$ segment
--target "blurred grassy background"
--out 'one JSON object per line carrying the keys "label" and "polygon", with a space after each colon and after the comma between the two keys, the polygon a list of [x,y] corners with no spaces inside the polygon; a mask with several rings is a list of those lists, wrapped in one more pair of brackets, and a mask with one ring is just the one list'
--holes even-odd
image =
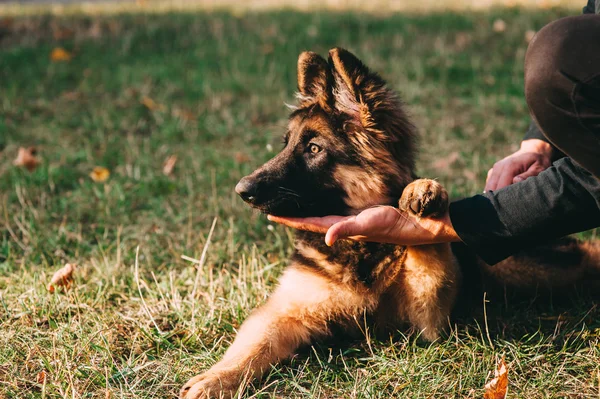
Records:
{"label": "blurred grassy background", "polygon": [[[374,0],[366,2],[361,0],[209,0],[124,0],[116,1],[94,0],[83,1],[71,0],[54,1],[48,0],[28,0],[0,5],[0,13],[21,15],[27,13],[51,12],[55,14],[85,13],[94,14],[105,13],[112,14],[126,12],[133,12],[204,11],[224,10],[236,12],[276,10],[289,9],[312,12],[319,10],[340,11],[353,11],[374,13],[405,12],[460,11],[488,10],[493,7],[544,9],[556,8],[571,9],[580,9],[584,6],[583,2],[575,0],[456,0],[452,1],[426,0]],[[28,7],[22,7],[26,2]]]}
{"label": "blurred grassy background", "polygon": [[[232,193],[235,182],[279,150],[288,112],[284,104],[294,102],[296,56],[306,48],[324,54],[334,45],[348,48],[381,74],[402,94],[422,134],[419,174],[440,179],[456,198],[482,190],[486,170],[498,159],[515,150],[529,122],[523,91],[523,59],[530,36],[548,22],[579,11],[570,9],[495,8],[483,11],[391,12],[367,13],[350,10],[293,11],[215,10],[136,9],[123,13],[48,8],[1,6],[0,37],[0,397],[168,397],[190,377],[218,360],[249,311],[266,298],[291,249],[291,233],[251,211]],[[380,398],[482,397],[482,387],[498,355],[505,354],[511,368],[511,396],[533,398],[598,396],[600,312],[589,298],[579,297],[566,305],[489,303],[488,331],[479,320],[457,325],[450,338],[429,346],[398,333],[393,341],[314,346],[285,365],[274,368],[264,383],[251,387],[244,397],[337,397]],[[45,287],[52,273],[66,262],[79,263],[73,290],[50,295]],[[30,173],[11,164],[19,147],[37,146],[42,165]],[[205,263],[198,270],[180,255],[200,258],[214,217],[218,218]],[[107,167],[112,174],[105,183],[96,183],[88,175],[95,166]],[[173,173],[167,177],[162,171],[166,157],[179,157]],[[50,55],[57,47],[66,50],[68,60],[53,62]],[[140,246],[139,279],[134,269],[135,249]],[[200,287],[192,297],[196,277]]]}

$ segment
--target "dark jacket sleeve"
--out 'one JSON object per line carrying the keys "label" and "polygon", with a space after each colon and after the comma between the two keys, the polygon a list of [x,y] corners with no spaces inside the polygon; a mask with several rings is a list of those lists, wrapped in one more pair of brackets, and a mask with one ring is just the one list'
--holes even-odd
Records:
{"label": "dark jacket sleeve", "polygon": [[522,249],[573,233],[587,230],[600,226],[600,181],[568,158],[562,158],[537,176],[501,189],[454,202],[450,206],[450,217],[454,228],[463,242],[474,251],[486,262],[493,265]]}
{"label": "dark jacket sleeve", "polygon": [[523,136],[523,141],[531,139],[538,139],[543,141],[549,144],[552,148],[552,160],[555,161],[565,156],[565,154],[553,145],[543,134],[535,122],[532,120],[528,129],[524,137]]}
{"label": "dark jacket sleeve", "polygon": [[588,0],[588,1],[587,5],[583,8],[583,13],[586,14],[595,14],[596,12],[595,5],[595,1],[593,0]]}
{"label": "dark jacket sleeve", "polygon": [[523,139],[523,140],[534,139],[538,139],[548,143],[550,143],[546,137],[543,134],[535,122],[532,120],[526,133]]}

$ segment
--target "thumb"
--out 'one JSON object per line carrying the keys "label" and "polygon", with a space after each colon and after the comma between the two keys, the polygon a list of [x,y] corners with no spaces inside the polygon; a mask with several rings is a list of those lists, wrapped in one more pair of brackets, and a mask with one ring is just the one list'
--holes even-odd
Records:
{"label": "thumb", "polygon": [[535,176],[536,176],[542,171],[535,168],[532,168],[514,177],[512,182],[514,183],[518,183],[523,181],[530,177]]}
{"label": "thumb", "polygon": [[356,221],[356,217],[352,217],[345,220],[338,222],[334,224],[328,229],[325,237],[325,241],[326,245],[331,246],[335,243],[336,240],[345,238],[357,235],[358,227]]}

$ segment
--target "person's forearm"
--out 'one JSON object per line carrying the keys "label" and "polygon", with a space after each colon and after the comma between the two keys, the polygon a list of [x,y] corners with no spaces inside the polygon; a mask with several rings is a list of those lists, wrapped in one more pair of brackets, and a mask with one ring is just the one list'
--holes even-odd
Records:
{"label": "person's forearm", "polygon": [[596,227],[600,225],[599,201],[600,197],[600,182],[589,173],[565,157],[536,177],[509,186],[503,189],[455,202],[450,205],[450,217],[453,227],[460,238],[489,264],[495,264],[521,249],[555,238]]}
{"label": "person's forearm", "polygon": [[529,126],[522,141],[526,141],[534,139],[543,141],[547,143],[549,143],[548,139],[546,138],[534,121],[531,121]]}

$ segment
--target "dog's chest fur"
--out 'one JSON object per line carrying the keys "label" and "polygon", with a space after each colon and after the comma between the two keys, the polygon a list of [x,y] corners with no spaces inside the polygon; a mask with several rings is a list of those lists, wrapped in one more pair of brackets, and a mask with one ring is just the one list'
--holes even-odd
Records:
{"label": "dog's chest fur", "polygon": [[390,270],[390,266],[394,264],[401,266],[406,256],[406,247],[397,245],[368,242],[361,242],[350,240],[339,240],[330,247],[325,244],[323,235],[315,233],[301,231],[296,234],[295,249],[292,260],[306,267],[314,268],[334,278],[338,277],[346,282],[353,282],[360,283],[369,288],[382,278],[381,273],[385,270]]}

